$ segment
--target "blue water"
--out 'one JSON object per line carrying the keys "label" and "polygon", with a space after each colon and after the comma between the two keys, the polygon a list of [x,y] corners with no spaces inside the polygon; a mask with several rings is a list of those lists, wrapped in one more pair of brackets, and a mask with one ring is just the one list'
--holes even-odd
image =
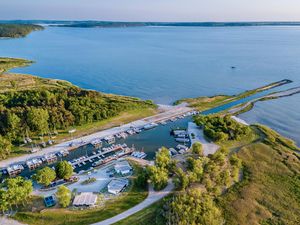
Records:
{"label": "blue water", "polygon": [[[159,103],[171,103],[178,99],[186,97],[206,96],[220,94],[235,94],[283,79],[290,79],[295,82],[285,88],[300,85],[300,27],[168,27],[150,27],[106,29],[96,28],[60,28],[50,27],[43,31],[30,34],[27,38],[0,40],[0,56],[21,57],[37,61],[31,67],[13,70],[17,72],[34,74],[44,77],[64,79],[82,87],[110,93],[135,96],[145,99],[152,99]],[[299,129],[300,95],[281,99],[282,107],[278,107],[277,100],[270,103],[263,102],[242,117],[251,122],[261,122],[270,126],[286,136],[293,138],[300,144],[300,136]],[[269,112],[266,119],[264,112]],[[230,67],[235,66],[235,71]]]}

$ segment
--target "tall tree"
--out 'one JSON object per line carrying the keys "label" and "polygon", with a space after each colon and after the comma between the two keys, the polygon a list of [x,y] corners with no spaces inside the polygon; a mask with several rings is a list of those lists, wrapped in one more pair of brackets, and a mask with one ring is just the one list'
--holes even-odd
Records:
{"label": "tall tree", "polygon": [[4,159],[10,154],[12,145],[10,141],[2,136],[0,134],[0,159]]}
{"label": "tall tree", "polygon": [[200,156],[203,156],[203,148],[201,143],[199,142],[195,142],[192,146],[192,153]]}
{"label": "tall tree", "polygon": [[148,167],[149,178],[154,187],[155,190],[160,190],[167,186],[168,180],[168,172],[166,169],[159,167],[155,166],[152,166]]}
{"label": "tall tree", "polygon": [[27,115],[27,121],[30,128],[33,131],[39,132],[40,134],[44,134],[48,131],[49,127],[48,121],[49,119],[49,115],[47,110],[46,109],[36,108],[30,108]]}
{"label": "tall tree", "polygon": [[20,129],[20,123],[21,119],[15,114],[10,112],[7,115],[6,121],[7,131],[8,135],[11,140],[15,140],[16,139]]}
{"label": "tall tree", "polygon": [[56,165],[56,166],[55,170],[58,177],[62,179],[68,179],[72,176],[73,172],[73,167],[66,161],[62,161],[60,162]]}
{"label": "tall tree", "polygon": [[56,193],[56,196],[58,200],[58,202],[61,206],[65,208],[65,207],[69,206],[71,199],[71,192],[67,187],[62,185],[62,186],[59,187]]}
{"label": "tall tree", "polygon": [[37,172],[34,177],[35,180],[39,183],[45,186],[51,185],[49,184],[56,178],[56,174],[54,170],[48,167],[44,167],[44,168],[38,171]]}
{"label": "tall tree", "polygon": [[168,149],[164,147],[162,147],[160,151],[156,154],[155,164],[158,168],[159,167],[163,168],[168,169],[169,165],[170,165],[171,159],[170,153]]}

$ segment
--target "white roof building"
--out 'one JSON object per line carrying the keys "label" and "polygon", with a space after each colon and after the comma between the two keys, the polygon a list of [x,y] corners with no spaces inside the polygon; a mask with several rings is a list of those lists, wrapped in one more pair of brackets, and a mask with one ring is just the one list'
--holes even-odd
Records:
{"label": "white roof building", "polygon": [[97,201],[97,195],[92,193],[93,192],[84,192],[76,196],[75,197],[73,203],[74,206],[81,207],[79,206],[91,207],[95,205]]}
{"label": "white roof building", "polygon": [[132,168],[126,160],[122,160],[124,161],[119,161],[115,164],[114,168],[117,174],[118,173],[124,175],[126,175],[130,173],[132,169]]}
{"label": "white roof building", "polygon": [[108,184],[107,188],[108,186],[108,192],[112,194],[116,194],[115,195],[123,191],[125,187],[127,187],[129,183],[130,182],[126,179],[114,179]]}

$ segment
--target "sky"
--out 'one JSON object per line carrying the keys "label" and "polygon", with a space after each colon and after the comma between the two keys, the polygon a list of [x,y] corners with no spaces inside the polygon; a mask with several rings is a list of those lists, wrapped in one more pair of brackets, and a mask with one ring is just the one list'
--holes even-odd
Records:
{"label": "sky", "polygon": [[300,0],[50,0],[0,0],[0,20],[29,19],[72,20],[95,20],[118,21],[195,21],[201,22],[206,21],[288,21],[300,21]]}

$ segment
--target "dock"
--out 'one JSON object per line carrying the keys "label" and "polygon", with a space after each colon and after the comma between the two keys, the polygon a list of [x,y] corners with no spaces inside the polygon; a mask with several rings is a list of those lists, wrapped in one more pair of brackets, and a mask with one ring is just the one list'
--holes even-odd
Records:
{"label": "dock", "polygon": [[130,148],[125,144],[121,145],[119,143],[118,145],[114,145],[110,147],[106,148],[103,148],[102,151],[98,151],[98,153],[92,155],[87,157],[82,157],[75,161],[73,159],[73,163],[72,160],[70,163],[73,167],[80,166],[80,164],[82,164],[84,165],[89,162],[93,162],[95,158],[96,160],[97,161],[103,159],[104,163],[108,163],[104,161],[106,160],[104,159],[109,159],[109,157],[104,158],[103,156],[106,154],[113,152],[121,152],[124,154],[119,154],[114,158],[118,158],[131,153],[134,151],[134,147]]}

